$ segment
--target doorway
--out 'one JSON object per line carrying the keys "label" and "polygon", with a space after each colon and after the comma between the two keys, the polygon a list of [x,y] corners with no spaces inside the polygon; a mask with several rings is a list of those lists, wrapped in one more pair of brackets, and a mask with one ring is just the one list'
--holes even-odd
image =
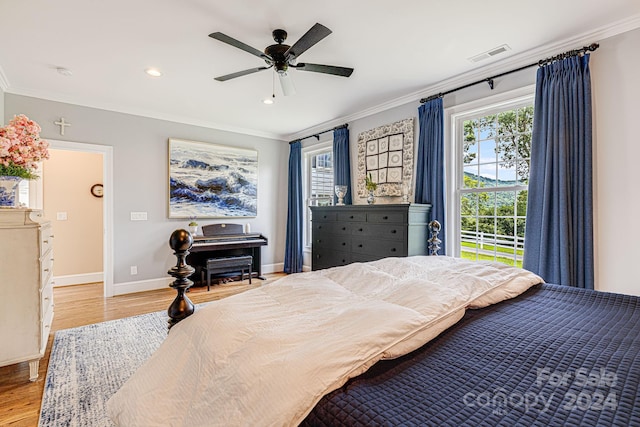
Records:
{"label": "doorway", "polygon": [[[98,154],[102,160],[102,176],[98,184],[102,184],[102,275],[100,279],[103,283],[104,297],[114,296],[113,281],[113,162],[113,149],[109,146],[47,139],[51,149],[85,153]],[[34,202],[32,206],[43,209],[44,189],[42,180],[30,181],[30,199]],[[48,213],[49,216],[54,215],[64,219],[66,212],[58,212]],[[91,188],[87,188],[88,195]]]}

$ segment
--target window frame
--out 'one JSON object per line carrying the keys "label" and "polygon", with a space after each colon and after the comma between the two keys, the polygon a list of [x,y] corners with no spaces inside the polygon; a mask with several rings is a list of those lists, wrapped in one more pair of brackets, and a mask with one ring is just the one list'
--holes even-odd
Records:
{"label": "window frame", "polygon": [[[446,232],[447,245],[446,254],[450,256],[460,257],[461,253],[460,241],[461,237],[461,199],[464,180],[463,145],[463,124],[465,120],[497,113],[506,110],[534,104],[535,92],[535,85],[530,85],[516,90],[511,91],[451,107],[445,109],[445,142],[445,156],[446,162],[449,166],[445,172],[446,176],[447,211],[446,216],[447,223]],[[493,187],[492,191],[501,191],[501,187]],[[529,186],[522,186],[519,190],[525,189]],[[475,192],[487,190],[476,189]]]}
{"label": "window frame", "polygon": [[[302,151],[303,169],[302,173],[303,177],[303,198],[304,202],[303,217],[303,247],[304,251],[309,252],[311,251],[311,215],[310,206],[311,166],[310,162],[312,157],[326,152],[331,152],[333,157],[333,139],[326,139],[307,147],[303,147]],[[333,175],[333,167],[332,169],[332,177]],[[334,203],[331,200],[331,205]]]}

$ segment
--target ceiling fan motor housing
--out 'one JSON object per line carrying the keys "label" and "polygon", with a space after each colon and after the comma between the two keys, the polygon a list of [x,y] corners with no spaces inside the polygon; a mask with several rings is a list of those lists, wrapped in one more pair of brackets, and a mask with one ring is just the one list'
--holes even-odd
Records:
{"label": "ceiling fan motor housing", "polygon": [[[285,44],[278,43],[269,46],[265,48],[264,53],[272,59],[276,71],[282,73],[287,71],[288,67],[288,61],[285,53],[289,50],[290,46]],[[274,40],[275,38],[275,31],[285,31],[283,30],[274,30]],[[270,61],[265,61],[269,64],[270,64]]]}

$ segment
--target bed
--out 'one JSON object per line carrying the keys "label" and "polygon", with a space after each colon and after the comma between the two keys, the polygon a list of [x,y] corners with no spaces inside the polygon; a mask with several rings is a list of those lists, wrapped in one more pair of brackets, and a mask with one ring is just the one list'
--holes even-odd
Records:
{"label": "bed", "polygon": [[[640,421],[635,404],[638,398],[638,318],[636,298],[543,285],[539,277],[524,270],[493,263],[474,263],[447,257],[410,257],[388,259],[290,276],[260,288],[217,301],[174,326],[164,344],[107,403],[108,414],[117,425],[465,425],[557,424],[628,425]],[[585,324],[586,313],[598,316]]]}
{"label": "bed", "polygon": [[479,310],[469,310],[461,321],[420,349],[397,360],[379,362],[366,373],[324,397],[303,422],[301,426],[445,426],[636,426],[640,425],[640,303],[637,297],[545,284],[535,286],[517,298]]}

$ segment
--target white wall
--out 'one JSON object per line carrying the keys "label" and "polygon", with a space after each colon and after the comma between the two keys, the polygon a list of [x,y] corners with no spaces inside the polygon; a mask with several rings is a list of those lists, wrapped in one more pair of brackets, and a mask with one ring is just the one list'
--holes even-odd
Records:
{"label": "white wall", "polygon": [[640,199],[638,195],[640,148],[640,133],[638,129],[640,118],[640,59],[637,54],[640,43],[640,28],[602,41],[599,49],[591,56],[594,126],[594,211],[595,221],[594,240],[596,263],[596,289],[629,294],[640,295],[640,280],[634,269],[640,260],[640,227],[637,220],[640,209]]}
{"label": "white wall", "polygon": [[[45,138],[113,146],[114,246],[114,282],[116,289],[132,291],[165,285],[172,280],[166,271],[177,262],[168,244],[169,237],[176,228],[187,228],[188,220],[168,219],[168,139],[172,137],[254,149],[258,151],[258,214],[256,218],[198,220],[200,225],[224,222],[250,224],[252,231],[261,232],[270,240],[268,246],[262,248],[263,272],[282,271],[287,200],[285,190],[288,159],[288,144],[281,141],[125,114],[5,93],[5,118],[22,113],[34,120],[42,127],[41,137]],[[148,221],[130,221],[130,212],[148,212]],[[53,124],[62,117],[72,125],[65,129],[65,136],[60,136],[59,127]],[[130,267],[137,266],[138,275],[130,275]]]}

